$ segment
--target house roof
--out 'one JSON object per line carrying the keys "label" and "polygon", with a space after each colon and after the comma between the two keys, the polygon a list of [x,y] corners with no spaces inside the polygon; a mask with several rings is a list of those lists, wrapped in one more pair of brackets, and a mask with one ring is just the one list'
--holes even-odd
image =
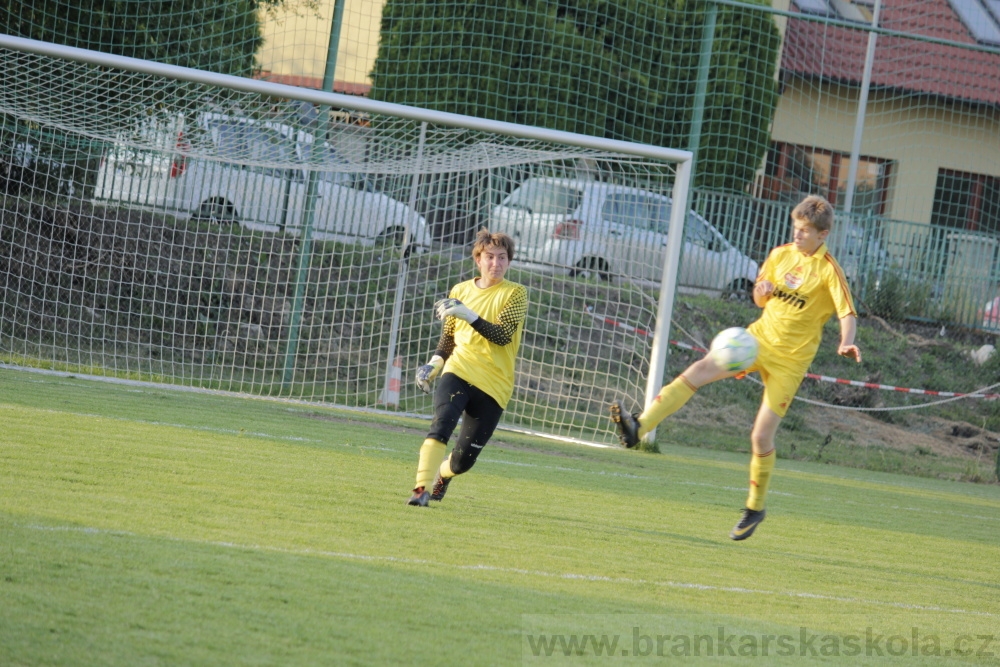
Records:
{"label": "house roof", "polygon": [[[887,35],[879,35],[872,69],[872,86],[898,89],[981,103],[1000,104],[1000,55]],[[857,30],[810,21],[789,19],[781,64],[781,70],[807,76],[816,76],[853,84],[861,84],[869,35],[861,23]],[[976,43],[947,0],[925,0],[915,7],[912,0],[883,0],[879,24],[885,29],[975,45]]]}
{"label": "house roof", "polygon": [[[260,74],[258,78],[271,82],[319,90],[322,89],[322,78],[299,75],[278,74],[265,71]],[[333,84],[333,92],[352,95],[367,96],[371,88],[371,84],[335,80]]]}

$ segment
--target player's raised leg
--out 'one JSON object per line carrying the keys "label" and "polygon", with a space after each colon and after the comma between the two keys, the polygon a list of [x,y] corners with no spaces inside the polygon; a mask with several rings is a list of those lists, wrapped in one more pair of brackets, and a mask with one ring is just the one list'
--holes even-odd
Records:
{"label": "player's raised leg", "polygon": [[739,371],[726,369],[719,366],[710,354],[690,365],[684,372],[662,388],[651,404],[640,414],[629,414],[620,401],[614,402],[610,408],[612,420],[616,425],[620,441],[625,448],[635,447],[642,438],[656,427],[660,422],[680,409],[693,397],[698,388],[715,381],[736,375]]}
{"label": "player's raised leg", "polygon": [[620,441],[625,448],[632,448],[637,446],[640,440],[664,419],[678,410],[693,396],[697,389],[682,374],[668,385],[664,386],[648,408],[640,414],[629,414],[620,401],[614,402],[610,408],[612,421],[616,424]]}

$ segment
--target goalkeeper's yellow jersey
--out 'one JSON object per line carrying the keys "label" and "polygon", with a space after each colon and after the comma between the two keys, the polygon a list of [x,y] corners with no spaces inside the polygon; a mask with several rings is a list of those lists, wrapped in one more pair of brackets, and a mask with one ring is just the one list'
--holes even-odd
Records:
{"label": "goalkeeper's yellow jersey", "polygon": [[515,360],[521,341],[524,319],[527,308],[527,291],[524,286],[505,280],[486,289],[479,288],[473,279],[455,285],[448,296],[458,299],[486,321],[494,324],[509,333],[509,342],[503,346],[491,342],[469,324],[457,318],[450,318],[446,325],[453,324],[453,332],[455,349],[447,359],[442,372],[454,374],[490,395],[504,410],[512,395],[514,383]]}
{"label": "goalkeeper's yellow jersey", "polygon": [[761,344],[768,347],[789,366],[805,370],[813,360],[820,344],[823,326],[835,312],[839,318],[856,313],[850,289],[842,269],[828,251],[825,243],[810,256],[803,255],[792,243],[773,248],[760,270],[757,281],[768,280],[776,287],[765,305],[761,317],[748,328]]}

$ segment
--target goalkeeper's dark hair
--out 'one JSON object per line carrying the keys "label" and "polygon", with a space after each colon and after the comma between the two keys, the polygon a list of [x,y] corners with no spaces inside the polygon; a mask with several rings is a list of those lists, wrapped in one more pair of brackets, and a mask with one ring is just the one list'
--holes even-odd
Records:
{"label": "goalkeeper's dark hair", "polygon": [[492,233],[485,229],[481,229],[477,234],[472,251],[473,258],[477,260],[484,250],[490,247],[496,247],[504,249],[510,262],[514,259],[515,244],[513,239],[505,233]]}

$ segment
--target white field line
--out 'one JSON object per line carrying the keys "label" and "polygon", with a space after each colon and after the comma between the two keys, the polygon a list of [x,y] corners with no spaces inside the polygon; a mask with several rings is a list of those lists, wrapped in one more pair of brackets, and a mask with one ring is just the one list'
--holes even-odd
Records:
{"label": "white field line", "polygon": [[829,595],[798,591],[777,591],[739,587],[719,586],[694,582],[684,582],[669,580],[651,580],[577,573],[553,572],[480,564],[457,564],[405,557],[369,555],[310,549],[292,549],[280,547],[157,536],[145,536],[128,531],[99,529],[90,527],[66,526],[46,526],[34,524],[14,524],[30,530],[76,532],[89,535],[108,535],[152,539],[164,539],[181,543],[241,550],[301,556],[318,556],[333,559],[429,566],[453,570],[459,570],[493,572],[543,578],[640,586],[653,586],[711,592],[719,592],[760,596],[770,596],[817,600],[858,605],[868,605],[919,611],[928,611],[988,617],[995,617],[999,615],[988,612],[928,605]]}

